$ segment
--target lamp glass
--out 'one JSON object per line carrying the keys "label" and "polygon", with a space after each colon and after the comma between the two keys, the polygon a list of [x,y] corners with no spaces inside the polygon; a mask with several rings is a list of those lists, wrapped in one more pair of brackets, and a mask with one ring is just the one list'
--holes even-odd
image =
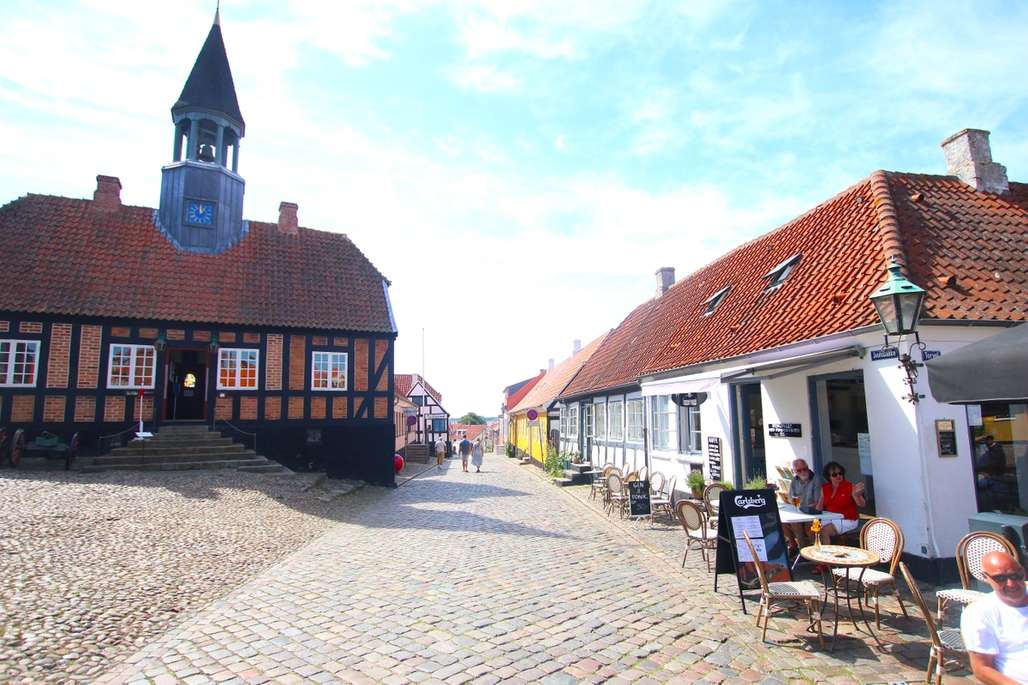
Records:
{"label": "lamp glass", "polygon": [[903,276],[899,265],[894,261],[888,270],[889,274],[887,281],[870,296],[880,320],[888,335],[902,335],[912,333],[916,330],[925,294],[924,290]]}

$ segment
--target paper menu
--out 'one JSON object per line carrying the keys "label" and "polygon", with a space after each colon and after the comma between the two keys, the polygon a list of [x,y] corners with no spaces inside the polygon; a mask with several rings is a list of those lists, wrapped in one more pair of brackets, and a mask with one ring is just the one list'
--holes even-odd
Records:
{"label": "paper menu", "polygon": [[731,524],[734,531],[734,537],[739,540],[743,540],[743,532],[747,533],[752,540],[762,539],[764,535],[759,515],[751,515],[749,516],[737,516],[731,517]]}
{"label": "paper menu", "polygon": [[[751,562],[753,559],[745,540],[740,538],[736,540],[737,554],[739,562]],[[751,536],[751,542],[759,558],[763,563],[768,561],[766,548],[764,539],[753,539]]]}

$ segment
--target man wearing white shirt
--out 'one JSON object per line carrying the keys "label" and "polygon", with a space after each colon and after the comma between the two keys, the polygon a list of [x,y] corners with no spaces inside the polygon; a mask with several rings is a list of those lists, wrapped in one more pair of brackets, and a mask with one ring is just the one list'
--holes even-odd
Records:
{"label": "man wearing white shirt", "polygon": [[974,675],[985,685],[1028,685],[1028,593],[1026,589],[1024,568],[1011,556],[1003,552],[991,552],[982,559],[982,569],[987,581],[994,591],[963,610],[961,621],[961,631]]}

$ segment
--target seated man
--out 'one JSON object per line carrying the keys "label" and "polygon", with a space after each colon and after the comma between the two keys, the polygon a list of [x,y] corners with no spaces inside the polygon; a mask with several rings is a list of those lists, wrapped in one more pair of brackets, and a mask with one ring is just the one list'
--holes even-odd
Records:
{"label": "seated man", "polygon": [[968,652],[973,673],[983,684],[1028,684],[1028,595],[1025,583],[1025,570],[1014,558],[1003,552],[994,551],[987,554],[982,561],[982,569],[988,583],[994,591],[963,610],[961,621],[961,632]]}
{"label": "seated man", "polygon": [[[792,468],[794,476],[790,483],[788,494],[792,503],[799,498],[799,507],[812,507],[817,503],[821,484],[819,476],[810,470],[805,460],[801,458],[792,461]],[[783,525],[783,532],[790,548],[795,549],[801,548],[811,544],[807,530],[809,524],[801,523],[789,523]]]}

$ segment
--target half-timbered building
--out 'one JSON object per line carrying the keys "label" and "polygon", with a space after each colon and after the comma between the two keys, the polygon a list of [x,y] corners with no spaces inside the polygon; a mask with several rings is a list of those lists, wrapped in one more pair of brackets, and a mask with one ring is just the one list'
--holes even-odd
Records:
{"label": "half-timbered building", "polygon": [[157,208],[123,205],[119,178],[100,175],[92,200],[30,194],[0,207],[0,423],[31,437],[46,429],[66,438],[78,432],[84,453],[101,449],[100,437],[126,431],[141,417],[147,431],[157,432],[172,422],[192,421],[255,439],[260,453],[287,463],[315,464],[333,474],[357,477],[376,483],[393,483],[393,347],[397,331],[391,312],[387,280],[346,235],[299,227],[296,204],[282,202],[277,223],[243,220],[244,179],[240,174],[240,142],[245,132],[217,16],[172,112],[172,158],[164,167]]}
{"label": "half-timbered building", "polygon": [[441,404],[442,395],[418,374],[397,374],[396,381],[399,393],[403,395],[417,407],[417,420],[412,428],[411,443],[433,445],[437,442],[449,443],[451,439],[449,428],[449,414]]}

